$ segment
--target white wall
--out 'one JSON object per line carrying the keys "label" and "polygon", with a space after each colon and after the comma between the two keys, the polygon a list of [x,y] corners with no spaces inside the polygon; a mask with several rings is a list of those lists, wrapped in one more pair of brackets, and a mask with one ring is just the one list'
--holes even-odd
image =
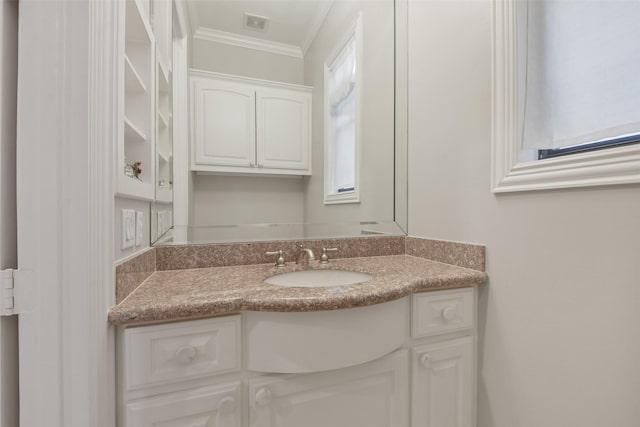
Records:
{"label": "white wall", "polygon": [[487,244],[489,284],[481,288],[478,427],[638,427],[640,418],[640,202],[639,185],[525,193],[495,196],[490,191],[491,4],[490,0],[467,1],[414,1],[410,1],[409,150],[409,234],[416,236]]}
{"label": "white wall", "polygon": [[277,223],[303,223],[303,181],[299,178],[233,176],[211,175],[202,175],[196,174],[194,180],[193,207],[194,215],[192,225],[200,226],[215,225],[246,224]]}
{"label": "white wall", "polygon": [[303,84],[303,59],[295,57],[235,46],[197,38],[193,37],[191,41],[191,67],[197,69],[247,77],[284,82],[296,84]]}
{"label": "white wall", "polygon": [[[365,1],[335,2],[305,57],[305,85],[313,86],[313,90],[312,176],[308,178],[305,194],[305,222],[323,223],[368,220],[393,220],[394,188],[394,34],[393,1]],[[324,64],[346,33],[349,26],[354,22],[361,10],[363,17],[363,43],[362,128],[362,157],[360,174],[361,186],[360,190],[361,204],[324,205],[324,107],[323,103],[324,85]]]}

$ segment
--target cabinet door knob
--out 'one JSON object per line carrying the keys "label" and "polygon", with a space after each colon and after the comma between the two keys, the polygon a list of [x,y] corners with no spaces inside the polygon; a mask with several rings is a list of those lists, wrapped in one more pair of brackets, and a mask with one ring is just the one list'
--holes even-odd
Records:
{"label": "cabinet door knob", "polygon": [[249,163],[250,167],[255,167],[255,164],[252,162]]}
{"label": "cabinet door knob", "polygon": [[189,364],[193,362],[197,353],[197,349],[195,347],[187,345],[188,346],[183,346],[177,349],[175,353],[175,356],[178,361],[183,364]]}
{"label": "cabinet door knob", "polygon": [[236,408],[236,400],[234,397],[228,396],[219,401],[218,406],[218,412],[225,413],[233,412]]}
{"label": "cabinet door knob", "polygon": [[445,321],[449,321],[453,320],[456,316],[456,308],[454,307],[447,307],[442,310],[441,315],[441,316]]}
{"label": "cabinet door knob", "polygon": [[271,391],[267,388],[265,387],[258,389],[255,395],[255,402],[257,406],[265,406],[269,404],[271,400]]}
{"label": "cabinet door knob", "polygon": [[420,362],[423,367],[429,367],[432,357],[430,354],[426,353],[422,355],[420,359]]}

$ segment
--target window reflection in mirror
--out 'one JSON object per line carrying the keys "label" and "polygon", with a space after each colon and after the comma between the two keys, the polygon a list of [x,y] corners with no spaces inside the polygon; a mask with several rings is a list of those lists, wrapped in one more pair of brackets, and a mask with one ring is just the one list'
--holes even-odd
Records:
{"label": "window reflection in mirror", "polygon": [[353,23],[336,49],[330,56],[325,64],[325,88],[324,92],[325,124],[325,190],[324,200],[325,204],[346,203],[354,203],[359,202],[360,185],[358,172],[360,140],[360,117],[361,101],[359,88],[361,81],[361,61],[358,56],[362,51],[362,34],[361,15],[357,20]]}

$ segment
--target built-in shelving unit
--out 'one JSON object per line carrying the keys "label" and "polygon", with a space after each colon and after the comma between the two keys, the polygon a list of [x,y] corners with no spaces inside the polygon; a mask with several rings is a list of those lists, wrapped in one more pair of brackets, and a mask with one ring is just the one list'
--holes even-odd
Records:
{"label": "built-in shelving unit", "polygon": [[173,203],[173,169],[172,157],[173,153],[172,88],[172,3],[165,0],[154,0],[153,4],[153,28],[156,39],[156,138],[155,166],[156,168],[155,201],[165,203]]}
{"label": "built-in shelving unit", "polygon": [[[155,39],[149,23],[149,5],[141,0],[127,0],[120,3],[119,18],[124,30],[120,35],[119,46],[120,60],[119,121],[120,125],[117,158],[117,179],[116,186],[118,195],[146,200],[154,199],[155,163],[154,158],[155,126],[155,94],[153,89],[155,85],[156,60],[155,55]],[[142,172],[137,176],[132,176],[133,165],[139,161]]]}
{"label": "built-in shelving unit", "polygon": [[173,199],[173,187],[172,154],[173,147],[172,140],[172,105],[171,74],[166,74],[158,62],[157,69],[158,82],[157,89],[157,125],[156,158],[156,182],[155,197],[156,201],[167,203],[171,203]]}

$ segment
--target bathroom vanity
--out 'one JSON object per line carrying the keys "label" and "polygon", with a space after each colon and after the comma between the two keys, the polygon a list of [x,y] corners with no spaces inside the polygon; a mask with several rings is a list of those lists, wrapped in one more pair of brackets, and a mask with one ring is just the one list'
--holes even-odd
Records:
{"label": "bathroom vanity", "polygon": [[[117,324],[118,420],[119,427],[174,426],[270,426],[313,427],[317,426],[416,427],[440,426],[469,427],[475,425],[476,286],[485,280],[485,273],[404,255],[334,260],[328,265],[274,267],[269,264],[156,272],[110,313],[110,322]],[[308,270],[338,269],[370,274],[369,282],[342,286],[308,288],[271,285],[263,282],[275,274]]]}

